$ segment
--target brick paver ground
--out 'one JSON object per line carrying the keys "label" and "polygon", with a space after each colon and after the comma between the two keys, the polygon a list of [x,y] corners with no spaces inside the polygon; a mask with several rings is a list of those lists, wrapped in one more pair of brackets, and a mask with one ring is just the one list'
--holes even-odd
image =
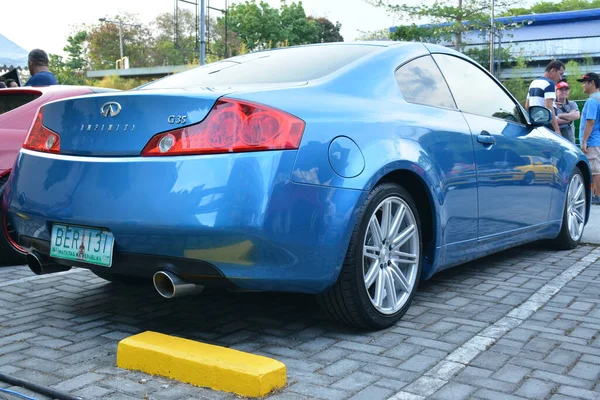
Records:
{"label": "brick paver ground", "polygon": [[[25,267],[0,268],[0,372],[57,388],[88,399],[236,399],[234,395],[196,387],[115,367],[116,346],[121,339],[148,329],[276,358],[288,366],[288,385],[269,399],[479,399],[600,399],[600,260],[600,250],[587,245],[570,252],[553,252],[537,244],[511,250],[443,272],[423,284],[408,314],[395,327],[379,332],[362,332],[332,323],[323,316],[311,296],[274,293],[237,293],[209,292],[196,297],[164,300],[150,287],[128,287],[107,283],[85,270],[38,279]],[[466,363],[448,361],[470,349],[477,339],[501,327],[508,315],[518,315],[529,299],[540,300],[551,282],[580,260],[582,271],[539,308],[503,330],[473,354],[478,355]],[[0,382],[0,387],[13,389],[39,399],[45,396]],[[0,398],[15,398],[0,392]]]}

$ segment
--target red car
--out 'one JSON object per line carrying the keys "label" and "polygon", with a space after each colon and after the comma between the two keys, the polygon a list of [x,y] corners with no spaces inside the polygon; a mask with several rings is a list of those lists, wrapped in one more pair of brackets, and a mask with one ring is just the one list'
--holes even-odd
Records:
{"label": "red car", "polygon": [[[12,168],[18,154],[39,107],[51,101],[69,97],[111,91],[110,89],[82,86],[67,86],[57,85],[44,87],[28,87],[0,89],[0,201]],[[13,231],[0,211],[2,228],[0,232],[0,265],[13,265],[19,263],[24,263],[25,257],[24,249],[20,248],[11,237]]]}

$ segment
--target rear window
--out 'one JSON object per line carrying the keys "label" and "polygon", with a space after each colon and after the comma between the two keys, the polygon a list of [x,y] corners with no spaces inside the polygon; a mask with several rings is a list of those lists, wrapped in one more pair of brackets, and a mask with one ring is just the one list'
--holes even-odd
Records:
{"label": "rear window", "polygon": [[41,93],[9,93],[10,89],[6,89],[6,92],[2,93],[0,90],[0,115],[13,110],[26,104],[36,99],[41,96]]}
{"label": "rear window", "polygon": [[241,84],[282,83],[309,81],[323,77],[369,54],[382,49],[379,45],[327,45],[325,46],[311,46],[282,49],[252,53],[209,64],[176,74],[144,86],[143,89],[178,88],[205,86],[209,87]]}

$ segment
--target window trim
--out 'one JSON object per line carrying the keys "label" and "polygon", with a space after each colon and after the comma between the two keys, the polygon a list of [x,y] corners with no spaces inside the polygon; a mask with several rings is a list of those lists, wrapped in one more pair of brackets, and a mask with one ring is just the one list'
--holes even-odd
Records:
{"label": "window trim", "polygon": [[[484,72],[508,97],[512,100],[514,104],[525,123],[512,121],[502,118],[482,115],[467,111],[462,110],[457,104],[457,109],[463,113],[502,121],[526,127],[529,126],[529,120],[522,106],[510,92],[489,72],[471,60],[458,55],[441,52],[432,52],[431,56],[445,79],[446,79],[435,59],[434,55],[453,57],[461,60],[473,66],[477,69]],[[450,91],[456,103],[457,103],[452,91],[450,88]]]}
{"label": "window trim", "polygon": [[[394,76],[394,81],[399,90],[403,100],[407,102],[407,103],[436,108],[445,110],[456,111],[461,112],[456,102],[456,100],[444,76],[439,67],[433,58],[431,54],[426,54],[424,55],[420,55],[410,59],[404,62],[395,68],[393,72]],[[452,100],[454,104],[453,108],[436,105],[429,104],[416,102],[408,100],[402,91],[398,82],[396,78],[396,74],[398,70],[410,63],[418,59],[424,58],[428,57],[432,60],[444,82]]]}

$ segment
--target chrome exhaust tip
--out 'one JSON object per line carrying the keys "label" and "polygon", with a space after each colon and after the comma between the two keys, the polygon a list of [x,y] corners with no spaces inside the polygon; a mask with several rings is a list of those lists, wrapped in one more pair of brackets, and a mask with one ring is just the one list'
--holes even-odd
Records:
{"label": "chrome exhaust tip", "polygon": [[51,262],[39,252],[35,250],[29,251],[26,256],[26,261],[28,266],[33,273],[37,275],[43,275],[52,273],[68,271],[72,267]]}
{"label": "chrome exhaust tip", "polygon": [[166,271],[158,271],[153,276],[153,283],[156,290],[162,297],[169,299],[176,297],[186,296],[187,295],[198,294],[202,292],[205,286],[188,282],[173,273]]}

